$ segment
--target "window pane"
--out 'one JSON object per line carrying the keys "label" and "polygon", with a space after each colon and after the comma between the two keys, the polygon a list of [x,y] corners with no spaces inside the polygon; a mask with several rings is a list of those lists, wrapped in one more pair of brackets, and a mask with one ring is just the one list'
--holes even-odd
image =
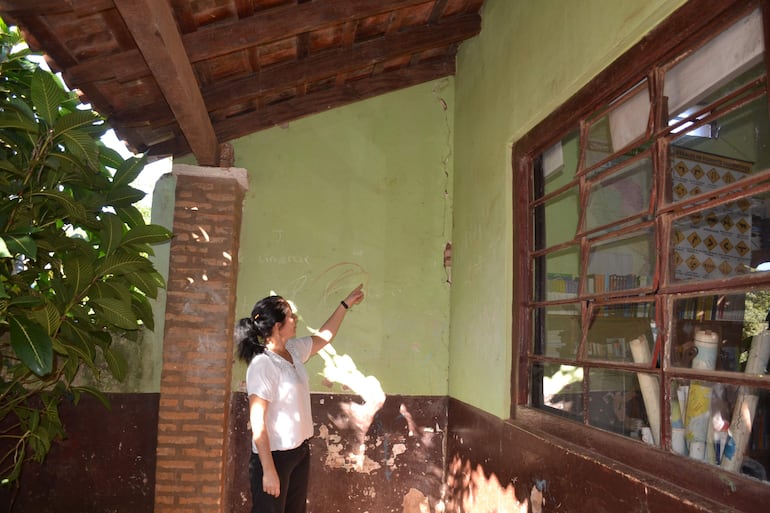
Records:
{"label": "window pane", "polygon": [[652,283],[652,273],[655,266],[655,242],[654,231],[650,229],[623,237],[595,244],[590,249],[587,283],[588,291],[598,293],[633,289],[647,286]]}
{"label": "window pane", "polygon": [[582,422],[583,400],[582,384],[583,380],[583,368],[564,365],[534,362],[532,370],[533,380],[533,400],[536,406]]}
{"label": "window pane", "polygon": [[671,358],[673,366],[710,370],[731,371],[758,375],[766,372],[767,362],[766,354],[770,349],[770,333],[767,329],[768,323],[766,319],[770,308],[770,289],[742,293],[692,296],[678,299],[674,304]]}
{"label": "window pane", "polygon": [[671,451],[729,470],[767,481],[770,464],[770,394],[768,390],[697,380],[674,380],[672,384]]}
{"label": "window pane", "polygon": [[544,194],[548,194],[566,185],[575,178],[579,157],[579,135],[578,131],[574,131],[542,153],[542,169],[545,185]]}
{"label": "window pane", "polygon": [[598,227],[608,225],[641,213],[649,211],[652,186],[652,175],[653,171],[651,158],[647,157],[620,168],[617,172],[605,177],[590,188],[586,216],[586,223],[585,230],[591,230]]}
{"label": "window pane", "polygon": [[[589,383],[589,425],[641,440],[651,445],[658,445],[660,420],[659,397],[660,389],[658,376],[647,373],[634,373],[603,369],[591,369]],[[648,405],[653,414],[648,416]]]}
{"label": "window pane", "polygon": [[588,138],[585,156],[585,168],[589,167],[601,161],[643,139],[647,132],[650,116],[650,107],[649,94],[646,82],[626,94],[612,105],[609,111],[596,120],[591,122],[588,133]]}
{"label": "window pane", "polygon": [[591,323],[588,329],[586,352],[586,358],[598,360],[630,362],[649,364],[654,346],[655,338],[652,328],[654,324],[654,303],[650,302],[613,305],[595,306],[591,311]]}
{"label": "window pane", "polygon": [[[545,278],[545,297],[535,297],[536,300],[561,300],[577,297],[579,279],[578,275],[580,267],[578,246],[571,246],[548,254],[536,260],[535,269],[536,275]],[[539,268],[544,265],[544,269]]]}
{"label": "window pane", "polygon": [[714,91],[724,87],[762,60],[763,42],[761,14],[757,9],[749,16],[739,21],[716,37],[711,41],[671,68],[666,74],[664,86],[664,94],[668,99],[668,109],[671,116],[676,116],[691,107],[696,105]]}
{"label": "window pane", "polygon": [[572,188],[552,199],[545,204],[545,248],[553,246],[574,239],[577,229],[579,217],[579,196],[577,188]]}
{"label": "window pane", "polygon": [[534,354],[560,358],[575,358],[581,337],[581,309],[579,304],[566,304],[550,307],[538,308],[535,313],[536,319],[535,326],[542,325],[544,333],[542,343],[538,336],[534,337],[535,341]]}
{"label": "window pane", "polygon": [[752,218],[748,201],[742,201],[699,212],[672,222],[673,251],[671,255],[674,281],[682,281],[715,279],[748,274],[751,271],[752,257]]}
{"label": "window pane", "polygon": [[671,201],[675,203],[688,200],[697,195],[718,190],[743,179],[754,173],[770,168],[770,122],[768,118],[767,96],[764,96],[720,118],[709,126],[709,133],[705,136],[685,134],[674,141],[670,151],[671,173]]}
{"label": "window pane", "polygon": [[701,210],[672,221],[672,248],[670,264],[674,281],[693,281],[721,279],[770,270],[770,192],[764,191],[752,196],[712,208]]}

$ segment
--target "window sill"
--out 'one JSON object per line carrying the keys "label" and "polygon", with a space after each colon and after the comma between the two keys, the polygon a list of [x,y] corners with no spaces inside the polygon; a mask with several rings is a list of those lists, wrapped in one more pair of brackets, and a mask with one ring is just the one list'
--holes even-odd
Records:
{"label": "window sill", "polygon": [[707,464],[694,460],[611,433],[563,419],[553,415],[524,406],[517,406],[516,417],[507,421],[513,426],[561,447],[566,450],[600,461],[607,459],[620,472],[626,472],[644,482],[655,482],[655,486],[669,489],[673,493],[696,502],[701,498],[717,502],[731,508],[746,512],[757,511],[758,501],[770,493],[770,484],[745,476],[728,472]]}

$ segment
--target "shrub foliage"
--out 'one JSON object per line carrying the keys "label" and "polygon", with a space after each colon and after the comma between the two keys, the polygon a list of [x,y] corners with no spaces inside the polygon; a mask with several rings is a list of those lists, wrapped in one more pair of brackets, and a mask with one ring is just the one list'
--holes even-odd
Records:
{"label": "shrub foliage", "polygon": [[95,387],[79,385],[78,374],[90,371],[97,375],[105,369],[120,380],[127,375],[128,363],[112,345],[113,336],[129,336],[144,327],[154,329],[150,300],[166,284],[151,262],[152,245],[168,241],[172,234],[162,226],[147,224],[134,204],[145,194],[130,186],[146,164],[142,157],[125,159],[99,141],[108,126],[102,117],[81,102],[75,93],[67,90],[55,75],[41,68],[19,44],[23,43],[20,33],[0,20],[0,438],[0,479],[5,483],[17,481],[25,460],[43,461],[53,442],[65,434],[57,411],[62,400],[77,402],[83,393],[93,394],[108,406],[106,397]]}

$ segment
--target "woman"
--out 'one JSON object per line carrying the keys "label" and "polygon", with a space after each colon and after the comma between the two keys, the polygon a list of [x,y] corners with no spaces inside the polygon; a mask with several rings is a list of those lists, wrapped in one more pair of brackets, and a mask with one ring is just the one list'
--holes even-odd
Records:
{"label": "woman", "polygon": [[252,432],[252,452],[249,466],[252,497],[252,513],[305,513],[310,463],[308,440],[313,434],[308,377],[303,363],[334,339],[348,309],[365,298],[360,284],[341,302],[316,334],[296,339],[296,315],[287,301],[279,296],[269,296],[256,303],[249,318],[240,319],[239,327],[245,334],[238,344],[238,357],[249,364],[246,375],[249,404],[249,416]]}

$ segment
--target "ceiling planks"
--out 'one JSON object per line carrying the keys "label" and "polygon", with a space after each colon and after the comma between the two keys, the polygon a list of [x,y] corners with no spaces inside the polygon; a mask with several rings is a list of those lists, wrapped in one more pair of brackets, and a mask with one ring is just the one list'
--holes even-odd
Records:
{"label": "ceiling planks", "polygon": [[160,156],[193,153],[201,164],[215,164],[220,143],[365,98],[453,74],[457,46],[480,32],[482,0],[209,0],[205,2],[181,0],[36,0],[0,0],[0,14],[7,22],[20,25],[33,49],[44,51],[53,70],[61,71],[68,85],[78,89],[109,122],[132,150]]}

